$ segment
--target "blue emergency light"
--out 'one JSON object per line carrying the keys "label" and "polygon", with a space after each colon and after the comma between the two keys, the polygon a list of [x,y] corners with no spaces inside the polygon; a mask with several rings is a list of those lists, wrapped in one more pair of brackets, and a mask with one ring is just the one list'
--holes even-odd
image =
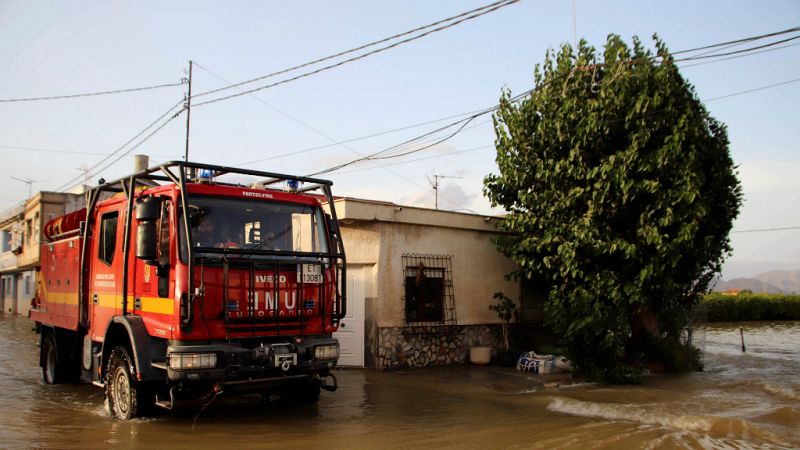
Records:
{"label": "blue emergency light", "polygon": [[287,185],[289,190],[292,191],[297,191],[300,187],[301,182],[298,180],[289,179],[291,180],[287,180]]}

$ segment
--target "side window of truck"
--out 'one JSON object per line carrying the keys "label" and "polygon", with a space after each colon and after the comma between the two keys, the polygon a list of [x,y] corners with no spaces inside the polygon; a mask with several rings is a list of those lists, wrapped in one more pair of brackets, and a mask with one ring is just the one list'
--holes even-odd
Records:
{"label": "side window of truck", "polygon": [[98,250],[98,258],[102,261],[109,265],[113,262],[116,245],[117,232],[118,212],[115,211],[102,215],[101,220]]}

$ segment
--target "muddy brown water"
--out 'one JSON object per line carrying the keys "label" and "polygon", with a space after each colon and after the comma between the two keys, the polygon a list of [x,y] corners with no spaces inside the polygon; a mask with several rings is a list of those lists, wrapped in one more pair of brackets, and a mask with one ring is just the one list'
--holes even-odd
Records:
{"label": "muddy brown water", "polygon": [[[714,324],[703,329],[706,371],[687,375],[649,377],[645,385],[621,387],[569,383],[567,379],[547,379],[496,367],[458,367],[386,373],[358,370],[337,370],[340,388],[336,393],[323,392],[319,405],[293,406],[265,402],[256,396],[220,398],[199,414],[167,414],[125,422],[111,419],[105,410],[100,389],[87,385],[43,385],[38,360],[38,336],[31,331],[32,325],[26,318],[3,316],[0,323],[0,448],[169,448],[173,449],[272,448],[799,448],[800,443],[800,322],[733,324]],[[743,327],[747,352],[740,350],[739,326]],[[542,381],[559,381],[559,388],[544,388]]]}

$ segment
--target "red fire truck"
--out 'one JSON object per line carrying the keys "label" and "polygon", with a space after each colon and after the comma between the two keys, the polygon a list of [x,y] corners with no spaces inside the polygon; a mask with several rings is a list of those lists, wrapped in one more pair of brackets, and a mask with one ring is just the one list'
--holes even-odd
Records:
{"label": "red fire truck", "polygon": [[[146,414],[153,405],[171,409],[178,403],[220,393],[259,393],[304,402],[317,402],[321,389],[334,391],[338,385],[331,372],[340,356],[338,342],[332,336],[345,312],[345,256],[337,221],[330,181],[212,165],[172,161],[96,187],[86,194],[87,207],[50,221],[45,228],[46,241],[42,244],[38,302],[29,313],[42,337],[40,363],[46,384],[79,379],[103,387],[112,415],[123,420]],[[235,178],[259,180],[253,183],[218,181]]]}

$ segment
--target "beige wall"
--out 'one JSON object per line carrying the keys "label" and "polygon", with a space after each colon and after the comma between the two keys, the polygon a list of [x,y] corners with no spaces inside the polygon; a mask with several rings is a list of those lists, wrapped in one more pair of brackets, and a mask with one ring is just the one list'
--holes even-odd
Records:
{"label": "beige wall", "polygon": [[39,265],[40,244],[44,238],[44,225],[52,219],[73,210],[82,205],[82,197],[78,195],[50,192],[42,192],[38,193],[26,202],[24,216],[22,222],[22,228],[25,234],[22,253],[17,256],[17,267],[34,267]]}
{"label": "beige wall", "polygon": [[340,199],[336,203],[349,264],[368,264],[367,276],[374,276],[370,291],[364,294],[377,300],[377,327],[401,327],[405,325],[403,297],[404,293],[402,254],[452,255],[453,284],[457,325],[498,323],[498,318],[487,306],[493,303],[493,292],[502,291],[511,298],[518,299],[519,289],[516,283],[506,281],[504,275],[516,269],[514,263],[497,251],[491,239],[498,234],[495,230],[496,219],[474,215],[399,206],[393,204],[347,199]]}

